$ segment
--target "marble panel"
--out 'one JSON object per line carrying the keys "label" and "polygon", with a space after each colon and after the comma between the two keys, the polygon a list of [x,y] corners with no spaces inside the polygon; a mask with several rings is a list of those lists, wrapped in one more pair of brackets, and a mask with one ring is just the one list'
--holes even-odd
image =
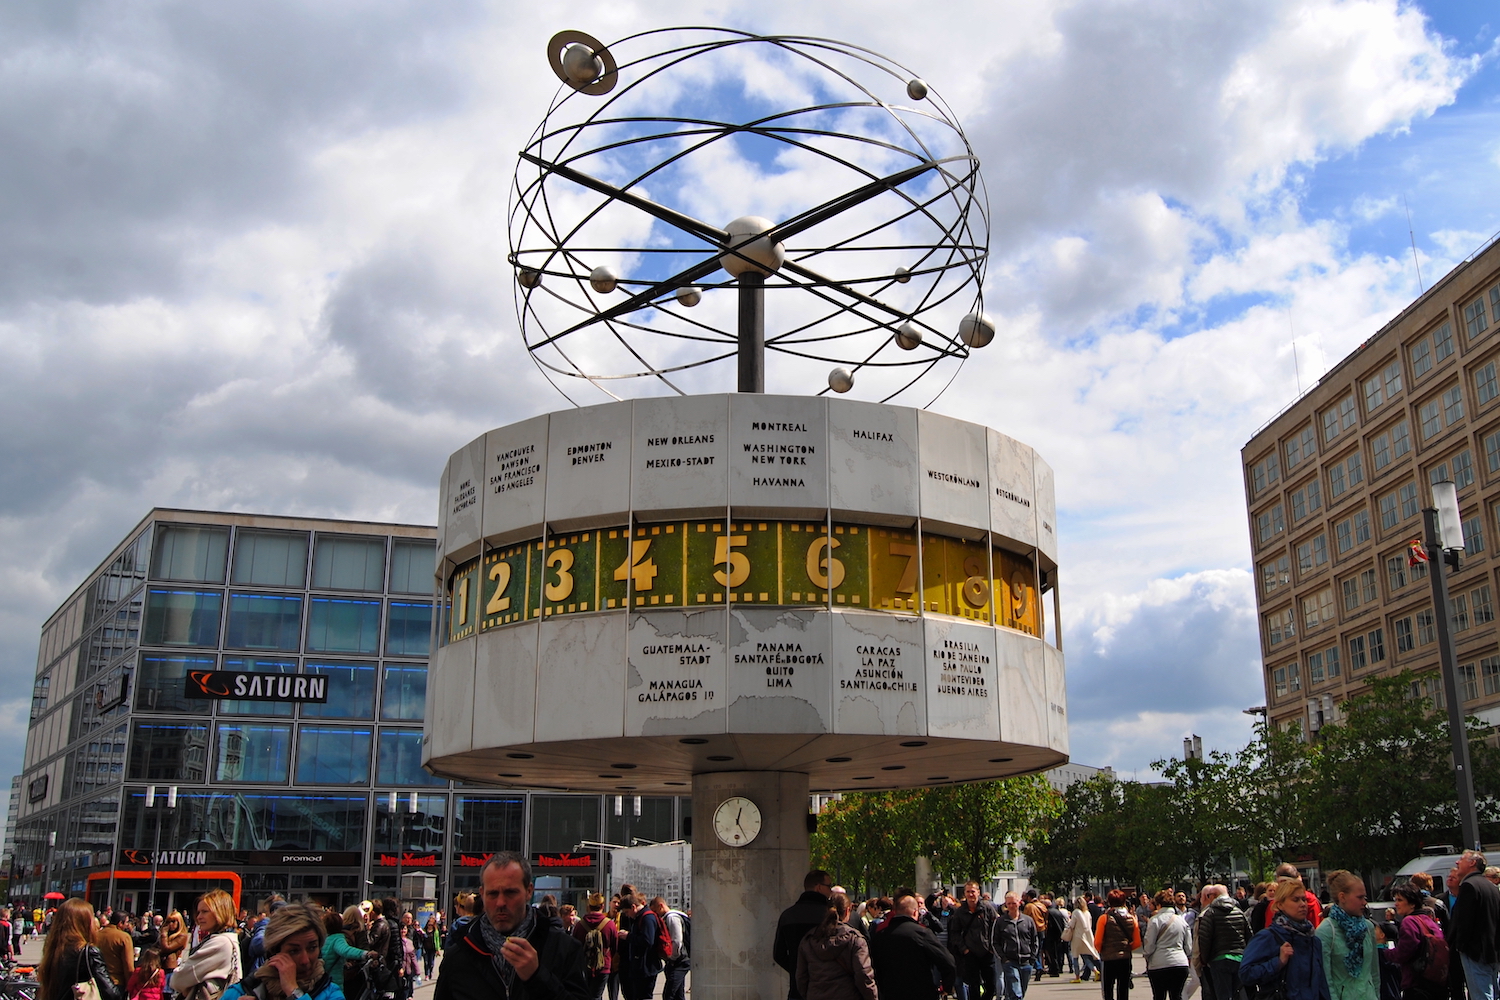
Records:
{"label": "marble panel", "polygon": [[920,618],[877,613],[845,612],[832,614],[830,647],[833,679],[834,731],[841,734],[905,735],[926,735],[926,695],[923,630]]}
{"label": "marble panel", "polygon": [[472,749],[473,697],[476,645],[472,638],[440,648],[431,661],[427,700],[430,717],[425,726],[427,740],[423,750],[424,763],[432,758],[467,752]]}
{"label": "marble panel", "polygon": [[732,507],[771,510],[800,511],[805,516],[822,516],[828,505],[827,470],[827,401],[817,397],[752,394],[730,395],[729,501]]}
{"label": "marble panel", "polygon": [[1065,669],[1065,656],[1053,646],[1043,644],[1043,656],[1046,672],[1046,688],[1049,713],[1048,744],[1051,749],[1067,754],[1070,750]]}
{"label": "marble panel", "polygon": [[623,704],[626,668],[626,615],[609,614],[545,620],[540,623],[535,724],[535,741],[540,742],[619,737],[623,736]]}
{"label": "marble panel", "polygon": [[543,522],[546,492],[549,417],[544,415],[490,431],[485,437],[484,535],[499,545],[540,532],[535,530]]}
{"label": "marble panel", "polygon": [[632,431],[632,403],[625,401],[556,412],[550,415],[546,485],[546,517],[549,523],[564,527],[587,520],[609,519],[623,523],[629,510]]}
{"label": "marble panel", "polygon": [[444,521],[443,536],[444,552],[451,560],[460,561],[477,555],[482,531],[481,515],[484,499],[483,481],[484,473],[484,438],[478,438],[452,454],[448,462],[442,515]]}
{"label": "marble panel", "polygon": [[984,426],[921,410],[918,415],[920,505],[922,520],[941,525],[988,530],[990,523],[988,442]]}
{"label": "marble panel", "polygon": [[1058,553],[1057,523],[1054,474],[1051,467],[1038,455],[1034,455],[1035,495],[1036,499],[1038,548],[1046,558],[1045,562],[1057,565]]}
{"label": "marble panel", "polygon": [[724,734],[726,730],[727,708],[725,635],[726,611],[719,609],[683,612],[648,612],[631,615],[628,636],[629,661],[626,680],[625,736]]}
{"label": "marble panel", "polygon": [[472,692],[474,745],[479,748],[526,744],[533,741],[536,700],[538,625],[534,622],[483,632],[479,635]]}
{"label": "marble panel", "polygon": [[638,517],[646,519],[702,508],[726,507],[728,498],[729,396],[722,394],[695,396],[640,399],[633,403],[632,504]]}
{"label": "marble panel", "polygon": [[1049,715],[1042,641],[1005,628],[997,632],[997,652],[1001,738],[1007,742],[1041,747],[1049,745]]}
{"label": "marble panel", "polygon": [[903,525],[918,514],[917,411],[911,408],[851,400],[828,400],[829,502],[837,517],[853,513],[881,515]]}
{"label": "marble panel", "polygon": [[987,429],[990,478],[990,527],[997,535],[1028,548],[1036,547],[1036,513],[1033,451],[1029,446],[992,429]]}
{"label": "marble panel", "polygon": [[730,609],[728,627],[728,685],[730,702],[728,726],[731,733],[831,733],[831,686],[828,611],[750,609],[736,606]]}
{"label": "marble panel", "polygon": [[995,630],[991,627],[929,617],[923,619],[926,647],[926,684],[928,735],[935,737],[998,740],[1000,736]]}

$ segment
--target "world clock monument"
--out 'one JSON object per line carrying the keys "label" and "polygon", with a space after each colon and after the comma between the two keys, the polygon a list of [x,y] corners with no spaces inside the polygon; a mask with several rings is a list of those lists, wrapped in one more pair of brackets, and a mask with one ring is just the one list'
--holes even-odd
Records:
{"label": "world clock monument", "polygon": [[[1067,761],[1066,692],[1058,619],[1056,519],[1052,469],[1028,446],[994,429],[926,410],[968,356],[996,335],[981,298],[989,232],[978,161],[952,113],[922,78],[879,54],[829,39],[677,27],[603,43],[577,30],[558,33],[546,55],[562,86],[519,159],[509,214],[519,327],[534,363],[567,395],[574,386],[598,400],[494,429],[452,453],[441,479],[438,586],[444,608],[429,676],[424,761],[434,773],[466,781],[611,794],[693,794],[693,992],[702,998],[782,998],[787,978],[770,960],[777,914],[797,896],[809,864],[810,792],[934,786],[1038,771]],[[814,394],[766,394],[767,383]]]}

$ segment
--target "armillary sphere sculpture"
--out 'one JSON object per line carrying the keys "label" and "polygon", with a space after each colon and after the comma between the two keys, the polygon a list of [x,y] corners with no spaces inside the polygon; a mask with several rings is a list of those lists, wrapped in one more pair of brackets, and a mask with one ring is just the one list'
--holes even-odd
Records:
{"label": "armillary sphere sculpture", "polygon": [[548,45],[550,64],[564,84],[520,156],[510,207],[510,254],[518,285],[518,320],[528,350],[546,376],[587,380],[613,398],[618,380],[647,379],[674,393],[722,389],[694,371],[737,357],[739,392],[764,392],[768,350],[778,385],[848,392],[858,380],[864,393],[889,401],[909,391],[941,393],[971,351],[991,341],[996,326],[982,311],[982,289],[988,245],[987,206],[977,158],[952,111],[920,77],[884,56],[851,44],[814,37],[757,35],[723,28],[671,28],[638,33],[607,45],[579,31],[560,31]]}

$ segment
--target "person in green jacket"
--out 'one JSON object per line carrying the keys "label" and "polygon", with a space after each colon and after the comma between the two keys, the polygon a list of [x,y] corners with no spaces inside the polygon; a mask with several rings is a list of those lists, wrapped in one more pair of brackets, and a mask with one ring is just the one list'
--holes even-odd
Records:
{"label": "person in green jacket", "polygon": [[1332,1000],[1379,1000],[1380,980],[1377,932],[1374,924],[1364,916],[1367,894],[1362,880],[1347,870],[1329,872],[1325,880],[1334,899],[1316,933],[1323,945],[1324,957],[1323,965]]}
{"label": "person in green jacket", "polygon": [[364,950],[351,943],[345,933],[344,920],[337,911],[329,910],[324,913],[324,923],[327,933],[321,956],[324,967],[340,990],[344,988],[345,961],[362,961],[376,956],[375,952]]}

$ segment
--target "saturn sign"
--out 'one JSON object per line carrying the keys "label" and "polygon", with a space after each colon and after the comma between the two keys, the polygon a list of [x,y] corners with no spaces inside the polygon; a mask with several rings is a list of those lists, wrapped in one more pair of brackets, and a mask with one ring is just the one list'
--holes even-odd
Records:
{"label": "saturn sign", "polygon": [[297,675],[228,671],[188,671],[184,680],[186,697],[196,699],[208,698],[269,701],[288,703],[326,703],[328,678],[323,675]]}

